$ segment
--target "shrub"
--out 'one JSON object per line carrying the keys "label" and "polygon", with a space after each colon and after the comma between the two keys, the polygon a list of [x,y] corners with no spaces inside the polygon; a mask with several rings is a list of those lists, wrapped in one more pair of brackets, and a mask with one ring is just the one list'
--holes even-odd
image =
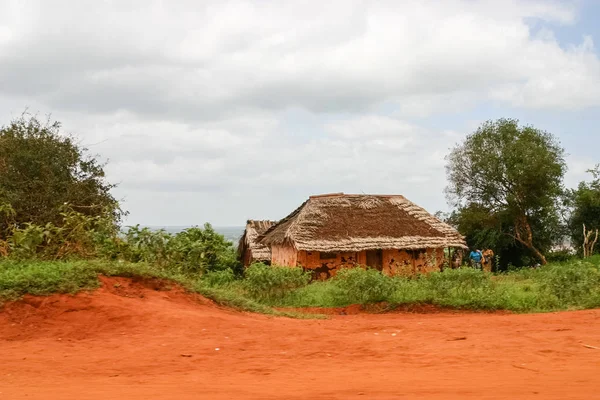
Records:
{"label": "shrub", "polygon": [[207,223],[203,228],[197,227],[190,228],[178,233],[172,237],[168,244],[168,250],[171,263],[179,268],[182,272],[191,273],[203,273],[211,271],[230,269],[235,269],[237,264],[236,255],[231,243],[224,238],[224,236],[215,232],[211,225]]}
{"label": "shrub", "polygon": [[207,286],[212,287],[217,287],[226,286],[230,284],[235,281],[236,281],[236,277],[234,273],[230,268],[225,270],[208,272],[202,276],[202,280]]}
{"label": "shrub", "polygon": [[549,266],[540,274],[542,290],[556,297],[564,306],[573,306],[585,303],[591,298],[596,298],[598,293],[600,293],[600,271],[591,264],[582,261],[566,265],[557,265]]}
{"label": "shrub", "polygon": [[392,279],[373,269],[350,268],[339,271],[333,279],[334,282],[348,302],[362,304],[370,303],[387,300],[394,290],[394,283]]}
{"label": "shrub", "polygon": [[548,253],[546,256],[547,261],[550,263],[562,263],[570,261],[575,259],[577,253],[571,250],[556,250],[558,251],[553,251]]}
{"label": "shrub", "polygon": [[9,299],[15,299],[25,294],[40,295],[45,295],[53,293],[73,293],[84,288],[94,288],[98,286],[97,273],[87,265],[83,263],[39,262],[32,263],[8,262],[0,264],[0,298]]}
{"label": "shrub", "polygon": [[232,244],[214,230],[210,224],[205,224],[203,228],[193,227],[173,235],[163,230],[154,231],[147,228],[140,229],[139,225],[129,228],[125,235],[120,252],[121,257],[128,261],[135,262],[148,262],[183,273],[192,274],[202,274],[207,272],[230,269],[236,272],[239,266]]}
{"label": "shrub", "polygon": [[50,222],[42,226],[30,223],[24,224],[20,227],[13,227],[7,237],[8,250],[5,255],[17,259],[61,260],[76,258],[91,258],[106,253],[102,248],[116,233],[116,226],[108,209],[102,214],[91,216],[75,211],[70,205],[66,204],[60,208],[61,224],[57,226]]}
{"label": "shrub", "polygon": [[454,270],[446,270],[442,272],[436,272],[420,278],[420,280],[424,280],[426,289],[431,293],[431,299],[433,303],[441,305],[457,307],[482,308],[496,308],[498,299],[495,295],[495,288],[490,278],[491,274],[471,268],[461,268]]}
{"label": "shrub", "polygon": [[256,263],[247,268],[245,272],[245,285],[248,292],[252,297],[262,300],[271,301],[282,298],[291,291],[307,285],[311,278],[311,274],[298,267],[290,267],[268,266],[261,263]]}
{"label": "shrub", "polygon": [[448,269],[441,272],[434,272],[420,278],[425,280],[428,286],[439,295],[447,295],[455,291],[462,292],[468,291],[486,286],[490,283],[489,274],[473,268],[461,268],[457,269]]}
{"label": "shrub", "polygon": [[282,298],[277,300],[277,305],[281,306],[298,307],[340,307],[352,304],[346,297],[344,292],[337,286],[333,280],[330,279],[325,281],[314,281],[308,285],[292,291],[287,294]]}

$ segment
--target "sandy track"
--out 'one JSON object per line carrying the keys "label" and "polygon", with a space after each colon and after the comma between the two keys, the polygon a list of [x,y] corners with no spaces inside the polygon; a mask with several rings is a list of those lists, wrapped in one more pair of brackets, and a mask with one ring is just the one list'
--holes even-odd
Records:
{"label": "sandy track", "polygon": [[335,316],[328,320],[297,320],[234,312],[216,306],[204,299],[186,294],[179,290],[153,290],[150,284],[110,278],[104,280],[104,287],[92,293],[71,296],[29,297],[23,301],[6,305],[0,312],[0,399],[408,399],[600,399],[600,350],[584,346],[600,347],[600,310],[531,315],[473,314],[442,313]]}

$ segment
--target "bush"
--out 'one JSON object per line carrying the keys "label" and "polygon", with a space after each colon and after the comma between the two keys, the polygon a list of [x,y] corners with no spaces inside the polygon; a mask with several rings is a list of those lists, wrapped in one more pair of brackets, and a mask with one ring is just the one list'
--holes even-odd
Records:
{"label": "bush", "polygon": [[472,268],[461,268],[454,270],[446,270],[442,272],[436,272],[420,278],[420,280],[424,280],[425,286],[430,293],[432,302],[439,305],[456,307],[460,308],[464,307],[489,309],[498,307],[498,299],[494,284],[490,279],[491,274]]}
{"label": "bush", "polygon": [[305,286],[309,283],[311,276],[309,272],[305,272],[302,268],[296,267],[290,267],[268,266],[261,263],[255,263],[246,269],[245,274],[245,286],[249,294],[253,297],[260,300],[271,301],[282,298],[291,291]]}
{"label": "bush", "polygon": [[394,280],[373,269],[351,268],[340,270],[332,280],[340,290],[345,299],[351,303],[364,304],[387,300],[394,290]]}
{"label": "bush", "polygon": [[61,228],[64,221],[63,208],[64,204],[73,204],[75,210],[87,217],[108,217],[113,225],[117,225],[124,214],[111,192],[115,186],[106,180],[104,169],[105,164],[78,144],[79,140],[62,132],[60,123],[42,120],[25,113],[0,129],[0,207],[10,206],[11,213],[0,218],[0,239],[6,239],[13,227],[23,228],[28,223],[39,226],[53,225]]}
{"label": "bush", "polygon": [[562,263],[571,261],[575,259],[576,255],[577,254],[573,251],[569,250],[556,250],[558,251],[553,251],[548,253],[546,256],[548,263]]}
{"label": "bush", "polygon": [[17,299],[25,294],[44,295],[55,293],[73,293],[85,288],[94,288],[99,285],[96,272],[86,264],[82,263],[38,262],[33,263],[5,262],[0,265],[0,298],[9,299]]}
{"label": "bush", "polygon": [[457,269],[448,269],[441,272],[434,272],[428,275],[419,278],[426,281],[427,286],[439,296],[446,296],[455,293],[464,293],[486,287],[491,283],[489,274],[473,268],[461,268]]}
{"label": "bush", "polygon": [[182,273],[191,274],[201,274],[213,271],[232,269],[235,273],[239,268],[239,264],[231,242],[227,241],[223,236],[214,231],[210,224],[205,224],[203,228],[193,227],[173,235],[163,230],[153,231],[148,228],[140,229],[139,225],[129,228],[125,235],[120,252],[120,257],[131,262],[149,262],[165,268],[172,269]]}
{"label": "bush", "polygon": [[315,281],[306,286],[290,292],[276,302],[278,306],[289,307],[342,307],[353,303],[346,298],[345,293],[330,279],[325,281]]}
{"label": "bush", "polygon": [[203,228],[195,227],[190,228],[178,233],[172,237],[168,244],[168,251],[171,264],[178,267],[182,272],[191,273],[205,273],[211,271],[230,269],[235,269],[237,265],[237,258],[231,243],[224,238],[224,236],[215,232],[211,225],[207,223]]}
{"label": "bush", "polygon": [[565,265],[555,265],[547,267],[541,275],[541,289],[556,297],[563,306],[576,306],[588,302],[593,298],[597,298],[600,291],[600,271],[591,264],[581,261],[576,263]]}
{"label": "bush", "polygon": [[34,259],[43,260],[61,260],[79,258],[93,258],[105,253],[104,247],[116,234],[116,226],[108,209],[101,214],[94,216],[89,216],[76,211],[66,203],[60,209],[61,222],[59,227],[49,222],[42,226],[29,223],[24,224],[20,227],[13,227],[7,235],[8,250],[5,255],[18,260]]}
{"label": "bush", "polygon": [[202,280],[207,286],[212,287],[219,287],[226,286],[236,281],[236,277],[234,273],[230,268],[225,270],[208,272],[202,276]]}

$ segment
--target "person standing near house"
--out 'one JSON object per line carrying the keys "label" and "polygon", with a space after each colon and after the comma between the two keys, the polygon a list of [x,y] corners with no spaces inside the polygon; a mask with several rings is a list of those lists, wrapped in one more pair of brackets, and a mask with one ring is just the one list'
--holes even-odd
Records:
{"label": "person standing near house", "polygon": [[477,269],[482,269],[482,264],[483,256],[482,252],[478,249],[474,249],[476,250],[472,250],[469,257],[471,261],[473,267]]}

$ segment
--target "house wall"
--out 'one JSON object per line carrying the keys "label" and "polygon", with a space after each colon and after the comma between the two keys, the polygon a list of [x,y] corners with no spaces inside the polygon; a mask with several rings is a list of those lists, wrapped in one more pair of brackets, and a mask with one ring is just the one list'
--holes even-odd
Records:
{"label": "house wall", "polygon": [[341,269],[354,267],[361,264],[360,260],[363,259],[366,261],[366,252],[349,252],[335,253],[335,258],[321,259],[321,252],[316,252],[298,251],[297,265],[313,272],[316,279],[325,279],[336,275],[337,271]]}
{"label": "house wall", "polygon": [[383,272],[388,275],[395,275],[406,276],[423,273],[428,273],[441,270],[444,262],[444,250],[440,248],[438,249],[427,249],[410,251],[404,250],[384,250],[383,255],[384,262],[383,265]]}
{"label": "house wall", "polygon": [[[387,275],[393,275],[408,276],[420,273],[427,273],[441,270],[444,260],[444,254],[443,249],[430,249],[417,251],[397,250],[383,250],[383,255],[382,272]],[[337,253],[335,258],[327,259],[322,259],[319,252],[297,251],[296,264],[284,264],[275,262],[275,250],[273,253],[273,264],[284,265],[296,265],[313,272],[316,279],[325,279],[334,276],[340,269],[366,265],[366,251]],[[286,260],[292,261],[292,257],[286,254]],[[282,256],[279,260],[284,260]]]}
{"label": "house wall", "polygon": [[413,252],[404,250],[383,250],[383,273],[392,276],[396,275],[403,276],[408,276],[413,275],[415,270],[414,265]]}
{"label": "house wall", "polygon": [[273,245],[271,248],[271,264],[279,266],[288,266],[292,267],[297,266],[298,253],[292,246],[278,245]]}

